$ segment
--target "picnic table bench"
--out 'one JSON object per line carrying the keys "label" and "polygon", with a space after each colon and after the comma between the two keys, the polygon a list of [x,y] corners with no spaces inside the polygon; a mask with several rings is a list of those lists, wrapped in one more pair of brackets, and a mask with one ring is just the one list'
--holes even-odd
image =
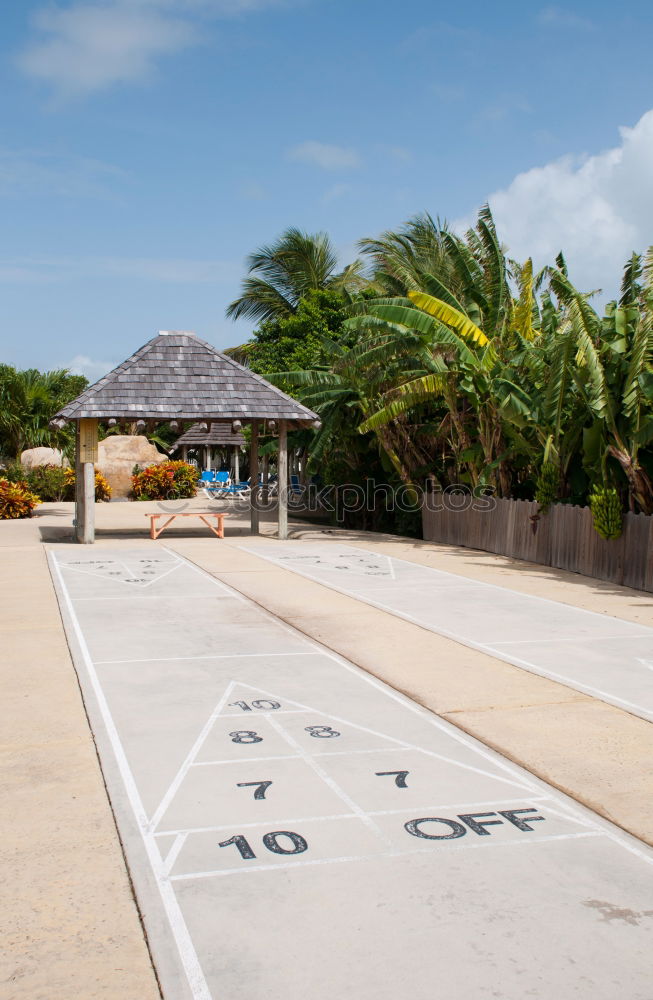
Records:
{"label": "picnic table bench", "polygon": [[[168,515],[168,519],[158,528],[157,523],[158,519],[167,515],[163,513],[145,514],[145,516],[150,518],[150,535],[151,539],[157,539],[170,524],[173,521],[178,517],[199,517],[218,538],[224,538],[224,527],[223,522],[224,518],[230,514],[224,512],[204,511],[189,511],[187,512],[176,512]],[[212,524],[206,518],[216,518],[216,524]]]}

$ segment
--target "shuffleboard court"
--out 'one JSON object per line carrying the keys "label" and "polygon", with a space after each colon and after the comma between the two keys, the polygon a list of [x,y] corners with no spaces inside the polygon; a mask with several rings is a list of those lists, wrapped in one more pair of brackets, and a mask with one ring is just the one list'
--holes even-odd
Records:
{"label": "shuffleboard court", "polygon": [[266,545],[242,546],[249,552],[369,604],[503,660],[562,683],[653,722],[653,629],[549,600],[513,591],[349,545],[278,542],[270,540]]}
{"label": "shuffleboard court", "polygon": [[650,1000],[652,851],[345,661],[309,640],[174,553],[159,546],[91,552],[64,546],[49,554],[62,613],[165,1000],[332,1000],[336,996],[368,1000],[432,1000],[434,995],[521,1000],[525,997]]}

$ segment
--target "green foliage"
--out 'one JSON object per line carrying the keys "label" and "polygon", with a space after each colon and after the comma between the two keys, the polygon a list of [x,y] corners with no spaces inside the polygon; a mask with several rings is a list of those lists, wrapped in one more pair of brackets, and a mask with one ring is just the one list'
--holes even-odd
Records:
{"label": "green foliage", "polygon": [[595,486],[590,496],[590,505],[595,529],[601,537],[608,540],[617,538],[622,534],[623,518],[621,503],[616,489],[600,486]]}
{"label": "green foliage", "polygon": [[0,478],[0,519],[17,519],[31,516],[34,509],[40,502],[40,498],[30,491],[25,481],[11,481],[5,478]]}
{"label": "green foliage", "polygon": [[56,412],[82,392],[89,383],[85,377],[71,374],[66,370],[40,372],[34,369],[19,371],[7,365],[0,365],[0,453],[10,458],[18,458],[23,450],[41,446],[58,448],[69,451],[74,437],[73,428],[53,429],[49,427],[49,422]]}
{"label": "green foliage", "polygon": [[27,470],[23,466],[19,460],[13,460],[9,462],[0,470],[2,477],[11,482],[21,482],[26,481]]}
{"label": "green foliage", "polygon": [[[96,469],[94,477],[95,483],[95,502],[107,502],[110,500],[112,493],[111,487],[105,477]],[[69,501],[75,499],[76,474],[74,469],[68,467],[64,472],[67,483],[66,491],[64,499]]]}
{"label": "green foliage", "polygon": [[546,513],[558,497],[560,482],[560,475],[559,468],[555,465],[551,463],[544,463],[536,482],[535,499],[539,506],[539,513]]}
{"label": "green foliage", "polygon": [[328,364],[331,354],[328,344],[331,340],[340,341],[345,337],[344,326],[347,302],[340,293],[328,290],[309,291],[298,305],[296,313],[284,318],[263,322],[254,333],[254,339],[239,349],[241,359],[254,371],[265,376],[278,372],[313,369]]}
{"label": "green foliage", "polygon": [[[353,288],[354,267],[341,287],[333,278],[300,294],[283,316],[261,324],[250,343],[232,353],[319,414],[323,426],[316,432],[307,431],[296,446],[308,450],[310,470],[335,483],[364,483],[368,477],[394,485],[418,482],[428,475],[444,487],[451,482],[493,488],[500,497],[536,498],[543,512],[554,502],[588,503],[590,481],[614,482],[633,510],[653,514],[653,247],[644,255],[633,255],[626,264],[619,301],[610,303],[601,317],[591,305],[591,295],[574,287],[563,254],[537,274],[530,258],[521,264],[509,259],[499,239],[489,207],[482,208],[475,225],[461,237],[428,215],[416,216],[398,230],[360,244],[374,278]],[[359,526],[375,518],[368,512],[360,512]]]}
{"label": "green foliage", "polygon": [[[8,463],[3,475],[10,481],[24,483],[29,490],[39,496],[41,502],[69,502],[75,500],[75,491],[76,477],[74,469],[51,465],[39,466],[27,470],[18,462]],[[109,501],[112,494],[111,488],[105,477],[96,469],[95,474],[95,502]]]}
{"label": "green foliage", "polygon": [[294,314],[301,300],[312,291],[326,288],[332,281],[341,288],[359,284],[360,276],[356,268],[349,267],[340,275],[336,276],[337,254],[326,233],[306,234],[295,228],[289,228],[273,244],[262,247],[249,256],[247,263],[249,275],[243,282],[241,296],[231,303],[227,310],[227,315],[233,318],[248,318],[260,321],[285,318]]}
{"label": "green foliage", "polygon": [[196,495],[199,473],[197,469],[182,461],[171,461],[148,466],[132,476],[132,490],[135,500],[158,500],[190,498]]}
{"label": "green foliage", "polygon": [[57,502],[74,499],[74,475],[71,489],[71,481],[70,470],[55,465],[37,466],[25,472],[25,477],[31,491],[35,492],[43,502]]}

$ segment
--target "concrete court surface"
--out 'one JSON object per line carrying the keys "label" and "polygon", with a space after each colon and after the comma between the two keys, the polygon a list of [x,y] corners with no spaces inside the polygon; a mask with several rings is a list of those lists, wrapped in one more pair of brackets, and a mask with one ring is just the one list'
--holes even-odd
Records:
{"label": "concrete court surface", "polygon": [[467,997],[613,997],[617,991],[631,1000],[650,1000],[651,863],[653,852],[319,645],[302,636],[159,543],[88,548],[58,544],[50,554],[66,626],[165,998],[288,998],[294,995],[431,999],[435,990]]}
{"label": "concrete court surface", "polygon": [[637,624],[474,580],[346,544],[299,542],[267,542],[263,544],[245,543],[246,550],[315,581],[481,651],[584,692],[653,722],[653,629]]}

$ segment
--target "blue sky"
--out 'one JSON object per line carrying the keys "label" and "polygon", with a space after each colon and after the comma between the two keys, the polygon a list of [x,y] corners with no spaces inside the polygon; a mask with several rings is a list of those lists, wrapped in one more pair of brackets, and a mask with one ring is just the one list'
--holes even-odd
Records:
{"label": "blue sky", "polygon": [[3,239],[0,254],[0,360],[22,367],[72,366],[95,379],[162,329],[191,329],[221,348],[247,339],[251,325],[225,320],[224,308],[238,294],[244,257],[291,225],[329,232],[346,264],[356,255],[355,244],[425,210],[462,226],[489,197],[504,241],[518,259],[531,254],[542,264],[564,248],[577,284],[615,293],[624,256],[653,242],[653,76],[650,55],[653,32],[651,3],[577,2],[563,5],[476,1],[457,7],[419,0],[159,0],[81,0],[77,2],[4,4],[0,67],[0,191]]}

